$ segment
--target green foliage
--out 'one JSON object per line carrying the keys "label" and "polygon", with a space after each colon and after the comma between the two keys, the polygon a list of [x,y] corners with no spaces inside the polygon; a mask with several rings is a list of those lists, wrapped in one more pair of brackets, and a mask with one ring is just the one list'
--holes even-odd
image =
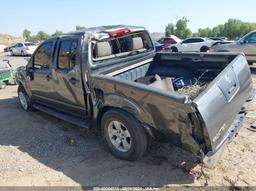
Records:
{"label": "green foliage", "polygon": [[254,30],[256,30],[256,23],[243,22],[243,21],[236,19],[229,19],[226,23],[222,24],[220,24],[212,28],[202,28],[198,29],[198,31],[192,34],[191,30],[187,27],[187,25],[189,21],[187,18],[183,17],[184,18],[179,19],[175,25],[171,23],[168,24],[165,28],[165,35],[167,36],[174,35],[182,39],[189,38],[187,37],[194,36],[207,37],[224,36],[230,39],[237,39],[250,32]]}
{"label": "green foliage", "polygon": [[86,28],[84,27],[86,26],[83,26],[77,25],[76,27],[76,31],[78,31]]}
{"label": "green foliage", "polygon": [[23,37],[27,42],[30,38],[31,40],[31,31],[30,31],[26,29],[24,29],[23,32],[22,37],[23,35]]}
{"label": "green foliage", "polygon": [[58,36],[64,34],[62,31],[58,31],[58,30],[50,36],[53,36],[51,37]]}
{"label": "green foliage", "polygon": [[165,36],[167,36],[167,37],[173,34],[174,34],[174,25],[171,23],[169,23],[165,28]]}
{"label": "green foliage", "polygon": [[193,34],[193,36],[209,37],[214,36],[224,36],[230,39],[237,39],[250,32],[256,29],[256,23],[243,22],[243,21],[236,19],[229,19],[226,23],[218,25],[211,29],[210,28],[200,29],[199,29],[197,33]]}
{"label": "green foliage", "polygon": [[178,36],[179,38],[184,39],[189,37],[193,34],[192,33],[190,29],[188,29],[187,25],[189,21],[187,18],[183,17],[183,18],[178,20],[176,24],[175,32],[175,36]]}
{"label": "green foliage", "polygon": [[192,34],[191,30],[187,28],[189,27],[187,25],[189,21],[187,18],[183,17],[184,18],[179,19],[176,23],[175,25],[171,23],[168,24],[165,29],[165,35],[168,36],[173,35],[178,36],[178,37],[183,39],[186,38],[190,37]]}

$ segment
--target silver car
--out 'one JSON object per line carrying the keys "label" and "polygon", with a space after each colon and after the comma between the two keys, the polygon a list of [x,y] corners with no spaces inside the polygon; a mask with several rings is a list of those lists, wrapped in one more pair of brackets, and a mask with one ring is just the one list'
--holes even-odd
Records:
{"label": "silver car", "polygon": [[244,36],[239,40],[229,44],[221,44],[213,46],[210,50],[210,51],[217,52],[242,52],[244,53],[246,57],[248,62],[250,65],[256,62],[256,31],[252,31]]}
{"label": "silver car", "polygon": [[22,55],[20,56],[32,55],[37,47],[37,45],[35,43],[31,42],[22,42],[18,43],[14,46],[11,48],[10,49],[11,54],[14,55]]}

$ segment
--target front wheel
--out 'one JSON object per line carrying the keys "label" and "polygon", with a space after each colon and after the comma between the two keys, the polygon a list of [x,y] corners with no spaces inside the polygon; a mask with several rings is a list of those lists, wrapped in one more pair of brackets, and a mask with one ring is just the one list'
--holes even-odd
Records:
{"label": "front wheel", "polygon": [[26,111],[31,111],[32,109],[32,107],[30,99],[25,90],[22,86],[19,86],[18,89],[18,96],[20,104],[23,110],[24,109]]}
{"label": "front wheel", "polygon": [[114,109],[105,113],[101,121],[101,126],[104,140],[108,147],[111,153],[116,157],[123,160],[134,161],[138,159],[143,156],[146,151],[148,147],[148,137],[144,129],[138,121],[130,114],[124,111],[116,109]]}
{"label": "front wheel", "polygon": [[201,46],[200,52],[208,52],[209,51],[209,47],[205,46],[203,46],[202,48]]}

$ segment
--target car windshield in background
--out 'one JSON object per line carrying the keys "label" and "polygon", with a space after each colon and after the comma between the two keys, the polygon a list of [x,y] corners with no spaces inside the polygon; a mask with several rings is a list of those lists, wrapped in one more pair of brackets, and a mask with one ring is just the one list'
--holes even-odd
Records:
{"label": "car windshield in background", "polygon": [[26,47],[27,46],[35,46],[35,43],[24,43]]}
{"label": "car windshield in background", "polygon": [[137,54],[138,54],[149,51],[154,49],[150,38],[148,34],[144,32],[140,32],[138,33],[134,33],[123,36],[107,39],[109,40],[100,41],[96,41],[92,42],[92,60],[96,62],[99,61],[121,57],[130,56]]}

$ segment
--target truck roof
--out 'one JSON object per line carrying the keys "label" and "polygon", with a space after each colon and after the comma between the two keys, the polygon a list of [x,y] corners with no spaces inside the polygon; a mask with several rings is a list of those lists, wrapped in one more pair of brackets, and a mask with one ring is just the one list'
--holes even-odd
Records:
{"label": "truck roof", "polygon": [[87,28],[81,30],[70,32],[60,35],[52,37],[46,40],[49,40],[54,39],[60,37],[64,37],[68,35],[83,35],[87,33],[91,33],[92,35],[96,35],[101,33],[108,32],[116,31],[117,30],[127,28],[132,31],[142,31],[146,30],[146,28],[141,26],[137,26],[123,25],[109,25],[105,26],[102,26]]}
{"label": "truck roof", "polygon": [[71,35],[69,34],[76,34],[93,33],[99,33],[105,31],[112,31],[124,28],[128,28],[132,30],[146,30],[145,27],[139,26],[122,25],[108,25],[106,26],[101,26],[88,28],[77,31],[75,31],[67,33],[67,34]]}

